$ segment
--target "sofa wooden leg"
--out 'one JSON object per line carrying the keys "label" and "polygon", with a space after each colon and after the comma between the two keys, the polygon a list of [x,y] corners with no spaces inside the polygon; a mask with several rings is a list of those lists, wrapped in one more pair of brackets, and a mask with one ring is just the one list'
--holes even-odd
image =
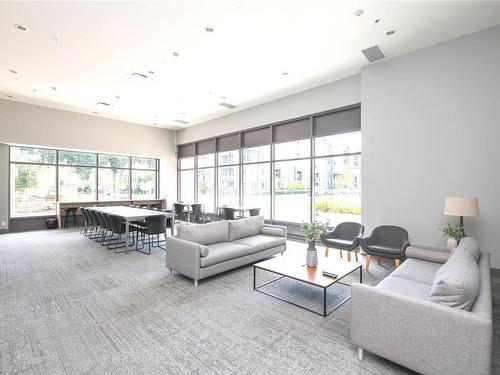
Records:
{"label": "sofa wooden leg", "polygon": [[370,262],[371,258],[371,255],[366,254],[368,255],[366,255],[365,270],[368,272]]}
{"label": "sofa wooden leg", "polygon": [[198,280],[193,280],[194,282],[194,286],[197,287],[198,287]]}
{"label": "sofa wooden leg", "polygon": [[395,268],[398,268],[400,265],[400,259],[396,259],[394,260],[395,266]]}
{"label": "sofa wooden leg", "polygon": [[350,263],[351,261],[351,253],[349,250],[347,253],[347,258]]}
{"label": "sofa wooden leg", "polygon": [[354,250],[355,258],[356,262],[358,262],[358,256],[359,248],[358,248]]}
{"label": "sofa wooden leg", "polygon": [[378,265],[381,265],[381,258],[379,255],[377,258]]}
{"label": "sofa wooden leg", "polygon": [[325,247],[325,257],[327,257],[329,253],[329,249],[326,245]]}
{"label": "sofa wooden leg", "polygon": [[364,360],[364,349],[359,347],[358,348],[358,360]]}

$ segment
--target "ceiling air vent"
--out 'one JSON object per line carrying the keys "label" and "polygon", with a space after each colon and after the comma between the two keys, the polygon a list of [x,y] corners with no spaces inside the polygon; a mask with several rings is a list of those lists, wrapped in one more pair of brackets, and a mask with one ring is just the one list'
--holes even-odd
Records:
{"label": "ceiling air vent", "polygon": [[103,107],[111,108],[112,106],[112,105],[106,102],[102,102],[100,101],[96,103],[96,106]]}
{"label": "ceiling air vent", "polygon": [[378,45],[362,50],[362,52],[368,60],[368,61],[372,62],[380,60],[385,58],[386,56]]}
{"label": "ceiling air vent", "polygon": [[237,108],[236,107],[236,106],[229,103],[223,102],[219,103],[218,105],[231,109]]}
{"label": "ceiling air vent", "polygon": [[174,122],[177,122],[183,124],[189,124],[189,123],[188,121],[178,120],[180,119],[175,119]]}
{"label": "ceiling air vent", "polygon": [[148,84],[152,82],[152,78],[144,74],[136,72],[134,72],[128,77],[128,81],[135,83],[142,84]]}

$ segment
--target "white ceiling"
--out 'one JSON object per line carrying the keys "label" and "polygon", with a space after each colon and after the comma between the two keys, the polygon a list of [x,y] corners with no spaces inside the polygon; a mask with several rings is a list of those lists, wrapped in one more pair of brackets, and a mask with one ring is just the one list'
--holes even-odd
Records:
{"label": "white ceiling", "polygon": [[[0,98],[74,111],[149,125],[175,129],[188,126],[358,73],[367,62],[360,50],[378,44],[390,58],[458,36],[483,29],[500,23],[500,2],[464,1],[459,2],[327,1],[240,0],[234,1],[110,2],[0,2]],[[133,71],[153,77],[151,84],[134,84],[126,79]],[[219,101],[237,105],[235,110],[219,106]],[[112,104],[112,108],[100,108],[95,105],[100,101]],[[28,30],[19,31],[14,24],[24,25]],[[364,14],[358,17],[353,12],[363,8]],[[175,123],[175,119],[189,121],[186,125]],[[205,31],[207,25],[215,29],[211,34]],[[385,35],[390,29],[396,32],[390,36]]]}

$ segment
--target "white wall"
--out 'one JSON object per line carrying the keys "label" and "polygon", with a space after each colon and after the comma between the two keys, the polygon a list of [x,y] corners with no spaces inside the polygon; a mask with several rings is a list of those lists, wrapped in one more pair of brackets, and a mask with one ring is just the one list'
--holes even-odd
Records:
{"label": "white wall", "polygon": [[360,75],[356,75],[279,99],[247,109],[219,118],[177,131],[177,144],[182,144],[198,140],[238,131],[245,129],[312,114],[353,104],[360,103]]}
{"label": "white wall", "polygon": [[457,219],[443,216],[444,197],[458,195],[479,197],[480,218],[465,218],[466,233],[478,238],[482,248],[492,253],[492,267],[500,269],[500,243],[497,231],[500,220],[500,44],[500,27],[495,27],[414,52],[404,56],[373,64],[364,68],[361,75],[362,129],[363,150],[362,157],[362,204],[363,220],[369,230],[380,224],[396,224],[407,228],[413,241],[437,244],[445,243],[438,230],[445,222]]}
{"label": "white wall", "polygon": [[[160,159],[161,198],[167,198],[168,205],[176,201],[176,178],[175,133],[169,130],[161,129],[94,116],[5,100],[0,100],[0,143],[11,144],[17,144],[91,151],[154,157]],[[0,187],[8,177],[2,170],[8,170],[8,153],[0,151],[0,170],[2,174],[0,178]],[[0,221],[5,214],[4,198],[0,191]]]}

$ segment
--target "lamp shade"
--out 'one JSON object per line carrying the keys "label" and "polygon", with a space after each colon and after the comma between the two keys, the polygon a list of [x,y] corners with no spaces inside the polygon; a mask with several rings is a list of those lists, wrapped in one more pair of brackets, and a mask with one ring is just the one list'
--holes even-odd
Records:
{"label": "lamp shade", "polygon": [[478,201],[477,197],[446,197],[444,211],[444,215],[453,216],[469,216],[473,217],[475,216],[479,216],[479,212]]}

